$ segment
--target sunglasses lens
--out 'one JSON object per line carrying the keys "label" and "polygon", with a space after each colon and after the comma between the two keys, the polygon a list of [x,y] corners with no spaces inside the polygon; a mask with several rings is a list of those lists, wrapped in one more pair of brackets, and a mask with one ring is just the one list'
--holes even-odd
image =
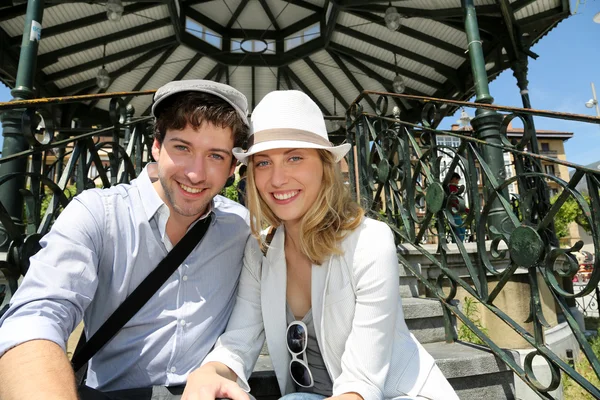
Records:
{"label": "sunglasses lens", "polygon": [[290,365],[290,373],[295,382],[299,385],[305,387],[311,387],[313,383],[309,372],[307,367],[303,364],[297,361],[292,361]]}
{"label": "sunglasses lens", "polygon": [[303,326],[298,324],[294,324],[289,327],[287,331],[287,342],[289,350],[294,353],[301,353],[305,349],[307,342],[307,334]]}

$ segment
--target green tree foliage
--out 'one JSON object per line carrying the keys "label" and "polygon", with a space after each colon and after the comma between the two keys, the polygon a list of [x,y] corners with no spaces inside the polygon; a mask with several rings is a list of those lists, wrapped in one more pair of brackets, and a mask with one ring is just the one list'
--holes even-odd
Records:
{"label": "green tree foliage", "polygon": [[219,194],[229,199],[237,202],[238,200],[238,194],[237,187],[239,180],[237,180],[231,185],[223,188]]}
{"label": "green tree foliage", "polygon": [[[42,217],[44,216],[49,205],[53,194],[51,190],[47,188],[46,187],[45,196],[43,200],[42,199],[41,209],[41,213],[40,213]],[[70,185],[65,188],[64,192],[66,196],[70,199],[75,196],[77,192],[76,187],[75,185]]]}
{"label": "green tree foliage", "polygon": [[[570,223],[575,222],[581,226],[586,232],[590,233],[591,231],[588,221],[585,218],[582,209],[573,197],[569,197],[561,207],[555,216],[554,219],[556,234],[559,239],[569,235],[568,226]],[[555,203],[559,196],[559,194],[551,199],[551,204]],[[589,196],[584,196],[585,200],[590,204],[590,200]]]}

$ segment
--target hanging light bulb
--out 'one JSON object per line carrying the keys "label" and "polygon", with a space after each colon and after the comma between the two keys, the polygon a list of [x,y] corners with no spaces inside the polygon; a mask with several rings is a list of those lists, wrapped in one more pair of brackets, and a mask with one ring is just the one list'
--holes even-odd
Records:
{"label": "hanging light bulb", "polygon": [[389,6],[386,10],[384,18],[386,26],[390,31],[396,31],[401,25],[401,16],[398,12],[396,8],[392,6],[390,0]]}
{"label": "hanging light bulb", "polygon": [[394,79],[393,82],[393,88],[394,92],[400,94],[404,92],[406,88],[406,85],[402,76],[397,74]]}
{"label": "hanging light bulb", "polygon": [[107,89],[110,83],[110,79],[109,74],[104,65],[102,68],[98,70],[96,77],[96,82],[97,86],[101,89]]}
{"label": "hanging light bulb", "polygon": [[[339,120],[334,120],[333,122],[333,126],[336,131],[340,129],[342,126],[342,125]],[[334,116],[337,117],[337,105],[336,98],[335,96],[333,97],[334,103]]]}
{"label": "hanging light bulb", "polygon": [[124,9],[123,5],[121,1],[122,0],[108,0],[106,4],[107,16],[108,20],[112,21],[113,22],[117,22],[121,19]]}
{"label": "hanging light bulb", "polygon": [[105,67],[104,62],[106,50],[106,44],[104,44],[103,57],[103,63],[102,68],[98,70],[96,77],[96,82],[97,86],[101,89],[107,89],[110,84],[110,77],[108,72]]}
{"label": "hanging light bulb", "polygon": [[393,80],[392,87],[394,92],[400,94],[404,92],[406,88],[406,86],[405,82],[403,78],[398,72],[398,68],[396,55],[394,52],[394,62],[396,70],[396,75]]}

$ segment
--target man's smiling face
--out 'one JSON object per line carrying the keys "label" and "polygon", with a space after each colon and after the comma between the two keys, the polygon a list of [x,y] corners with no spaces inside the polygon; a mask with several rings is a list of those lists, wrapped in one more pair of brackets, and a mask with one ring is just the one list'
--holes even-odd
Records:
{"label": "man's smiling face", "polygon": [[213,197],[221,191],[227,179],[233,172],[235,165],[232,161],[233,136],[231,127],[222,128],[210,123],[204,123],[196,130],[188,124],[184,129],[180,130],[167,129],[162,145],[155,139],[152,149],[152,153],[158,165],[158,180],[154,185],[159,195],[168,207],[172,216],[179,215],[190,223],[204,214]]}

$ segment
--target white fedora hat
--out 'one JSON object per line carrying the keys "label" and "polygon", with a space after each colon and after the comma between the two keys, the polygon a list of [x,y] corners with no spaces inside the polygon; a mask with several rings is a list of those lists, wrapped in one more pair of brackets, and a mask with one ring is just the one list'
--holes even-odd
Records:
{"label": "white fedora hat", "polygon": [[239,147],[233,148],[233,154],[240,162],[247,164],[249,156],[268,150],[283,148],[310,148],[327,150],[333,154],[336,162],[342,159],[351,148],[351,144],[343,144],[339,146],[333,146],[328,137],[324,118],[317,104],[307,95],[301,91],[290,90],[286,91],[274,91],[267,94],[253,110],[251,118],[251,130],[247,152]]}

